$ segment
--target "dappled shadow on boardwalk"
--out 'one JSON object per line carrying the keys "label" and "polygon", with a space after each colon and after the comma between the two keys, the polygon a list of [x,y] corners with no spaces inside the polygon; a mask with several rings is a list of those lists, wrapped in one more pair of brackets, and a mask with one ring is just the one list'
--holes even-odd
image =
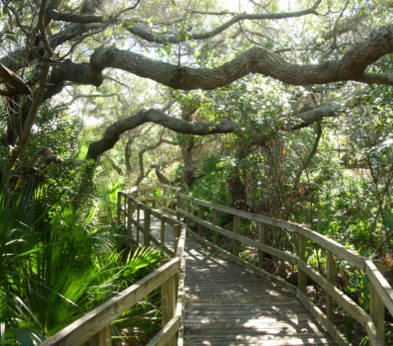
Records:
{"label": "dappled shadow on boardwalk", "polygon": [[222,258],[204,247],[193,238],[188,237],[186,243],[186,277],[185,284],[186,300],[184,345],[191,345],[326,345],[331,345],[335,344],[329,335],[319,328],[309,312],[297,298],[263,279],[249,273],[241,267]]}

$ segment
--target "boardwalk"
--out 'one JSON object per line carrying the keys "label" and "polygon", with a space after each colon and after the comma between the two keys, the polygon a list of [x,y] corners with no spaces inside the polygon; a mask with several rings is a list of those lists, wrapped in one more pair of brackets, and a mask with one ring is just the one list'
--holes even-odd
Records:
{"label": "boardwalk", "polygon": [[184,340],[185,346],[204,345],[294,345],[336,345],[330,336],[318,327],[308,311],[296,297],[249,273],[236,264],[226,261],[205,248],[198,242],[191,237],[187,237],[186,248],[187,257],[186,262],[186,277],[185,281],[186,299]]}
{"label": "boardwalk", "polygon": [[[186,242],[186,268],[185,291],[186,296],[184,342],[184,346],[209,345],[213,346],[250,345],[336,345],[331,337],[319,328],[309,312],[297,298],[261,278],[249,273],[239,266],[222,258],[204,247],[189,235]],[[152,235],[159,239],[160,223],[152,218],[151,227]],[[173,231],[169,226],[166,235],[166,242],[171,248],[173,243]]]}

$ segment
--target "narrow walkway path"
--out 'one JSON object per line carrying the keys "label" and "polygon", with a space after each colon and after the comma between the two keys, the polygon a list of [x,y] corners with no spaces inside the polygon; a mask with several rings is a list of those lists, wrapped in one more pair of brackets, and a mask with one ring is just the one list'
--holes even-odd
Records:
{"label": "narrow walkway path", "polygon": [[[273,346],[290,345],[336,345],[332,338],[320,328],[309,312],[297,298],[263,279],[248,272],[236,264],[228,261],[205,247],[191,236],[187,236],[186,245],[186,267],[185,290],[186,300],[185,313],[184,346],[204,345],[208,346],[259,345]],[[160,233],[160,221],[152,217],[151,222],[151,234],[159,239]],[[173,227],[167,225],[166,232],[166,244],[173,249]],[[140,239],[143,244],[143,233]]]}
{"label": "narrow walkway path", "polygon": [[308,311],[297,298],[261,278],[249,273],[239,266],[220,257],[206,248],[188,235],[186,242],[186,273],[185,286],[186,300],[184,342],[184,346],[205,345],[219,346],[247,345],[336,345],[331,337],[319,327]]}

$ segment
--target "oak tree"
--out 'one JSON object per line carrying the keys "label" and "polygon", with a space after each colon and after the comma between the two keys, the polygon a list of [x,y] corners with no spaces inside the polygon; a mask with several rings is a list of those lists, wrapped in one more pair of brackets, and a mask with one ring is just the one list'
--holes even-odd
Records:
{"label": "oak tree", "polygon": [[[223,4],[206,1],[189,2],[163,0],[159,2],[136,0],[132,4],[128,1],[84,0],[80,1],[42,0],[2,0],[2,56],[0,60],[1,92],[3,99],[3,122],[6,127],[1,144],[13,149],[4,169],[10,169],[23,150],[40,106],[43,102],[55,104],[70,87],[83,85],[99,87],[106,83],[114,71],[149,79],[174,90],[212,90],[226,86],[250,75],[261,75],[260,83],[264,83],[264,78],[271,78],[290,86],[301,86],[312,95],[320,85],[338,88],[359,84],[392,86],[393,80],[389,60],[393,51],[393,27],[389,22],[389,5],[367,1],[296,1],[284,5],[278,1],[251,1],[238,10],[236,3]],[[211,121],[191,121],[185,117],[169,115],[164,106],[141,109],[114,122],[106,128],[101,138],[90,144],[86,158],[94,160],[115,145],[123,134],[143,124],[151,122],[182,134],[201,135],[220,133],[231,133],[239,129],[239,122],[228,117],[224,108],[221,119]],[[292,111],[293,122],[287,126],[294,131],[308,126],[326,117],[335,117],[353,106],[349,103],[316,102],[310,107]]]}

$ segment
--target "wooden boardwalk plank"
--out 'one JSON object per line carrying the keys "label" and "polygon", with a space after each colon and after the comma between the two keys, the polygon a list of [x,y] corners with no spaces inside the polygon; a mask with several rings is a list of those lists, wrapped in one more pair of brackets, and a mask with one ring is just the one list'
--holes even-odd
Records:
{"label": "wooden boardwalk plank", "polygon": [[[320,327],[303,304],[293,295],[263,279],[248,272],[243,268],[223,258],[209,250],[193,238],[188,236],[186,242],[186,268],[185,291],[186,296],[184,342],[184,346],[195,346],[199,345],[216,346],[264,345],[269,346],[294,345],[336,345],[332,338],[324,331]],[[160,222],[152,217],[151,224],[152,235],[159,239]],[[173,230],[172,226],[167,226],[166,237],[166,243],[173,249]],[[143,243],[143,234],[140,234],[141,243]]]}
{"label": "wooden boardwalk plank", "polygon": [[186,272],[185,287],[186,299],[184,341],[184,346],[205,345],[217,346],[246,345],[336,345],[331,337],[320,328],[309,312],[298,299],[284,290],[276,287],[263,279],[249,273],[241,267],[222,258],[216,254],[204,248],[201,244],[191,237],[187,237],[186,246]]}

